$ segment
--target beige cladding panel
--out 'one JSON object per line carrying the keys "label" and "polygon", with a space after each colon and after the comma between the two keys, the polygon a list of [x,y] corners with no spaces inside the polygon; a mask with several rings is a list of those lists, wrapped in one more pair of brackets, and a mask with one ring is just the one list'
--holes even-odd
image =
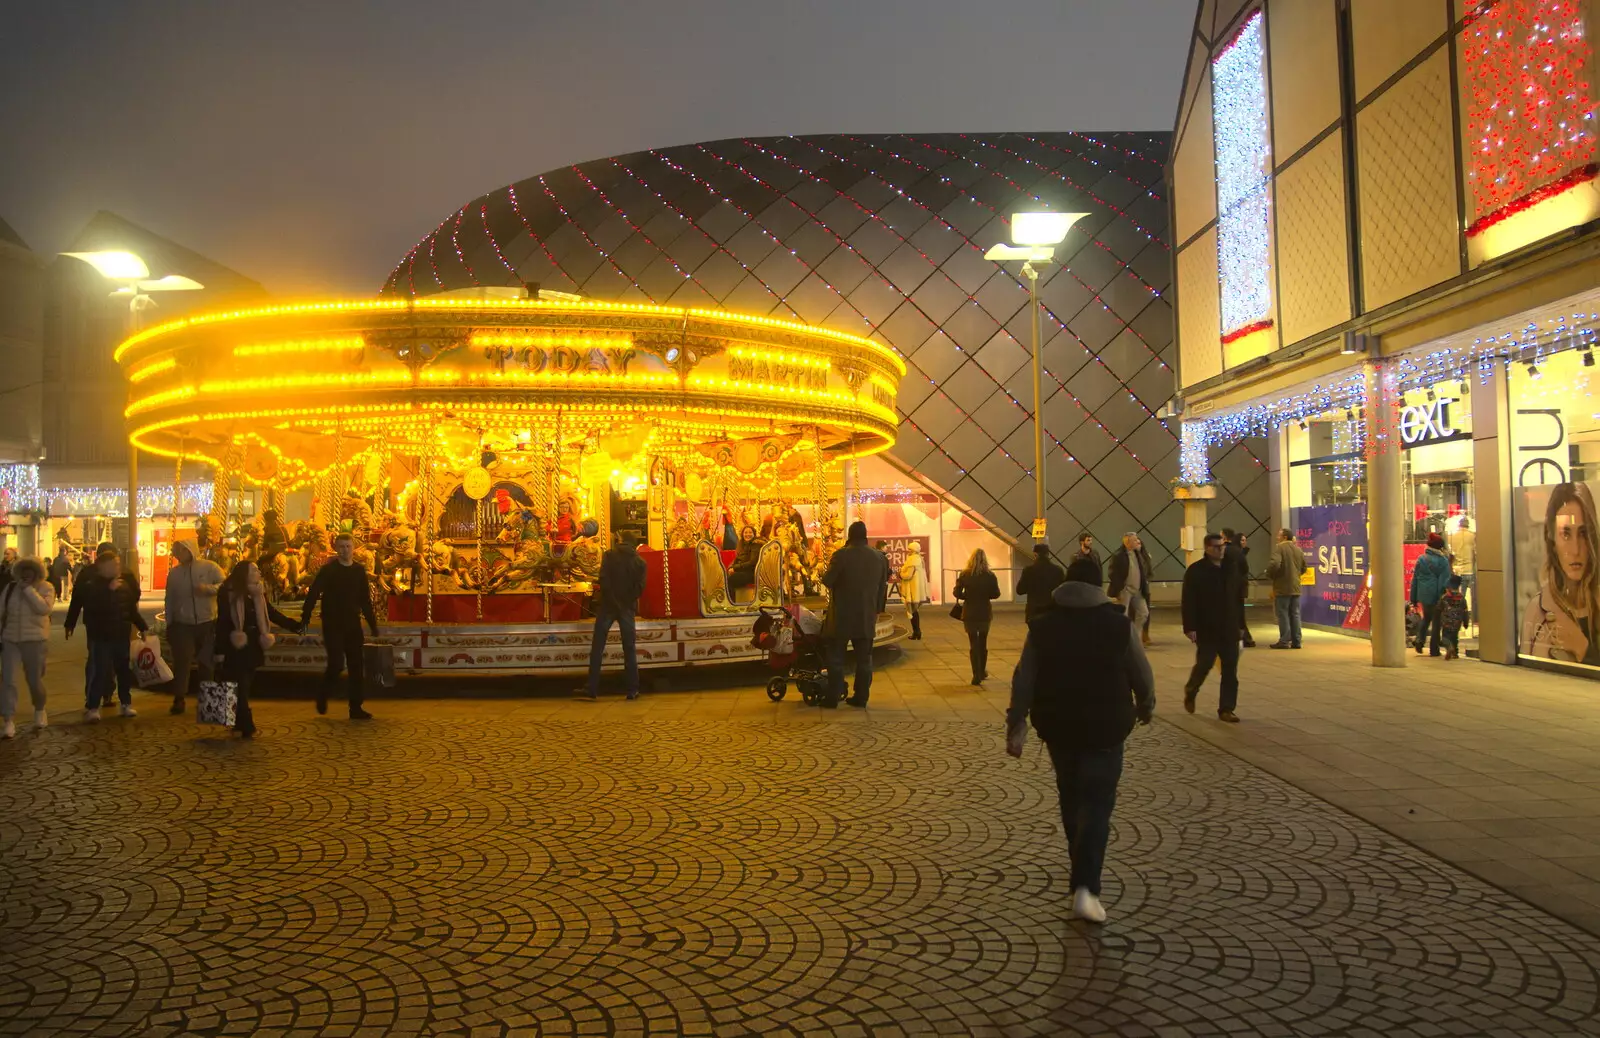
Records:
{"label": "beige cladding panel", "polygon": [[1278,175],[1274,188],[1277,205],[1277,254],[1283,343],[1290,344],[1348,320],[1351,316],[1347,237],[1345,221],[1346,196],[1342,159],[1342,132],[1336,131]]}
{"label": "beige cladding panel", "polygon": [[1216,218],[1216,185],[1210,72],[1208,67],[1200,79],[1197,93],[1192,102],[1182,139],[1177,145],[1173,163],[1175,224],[1175,241],[1182,243]]}
{"label": "beige cladding panel", "polygon": [[1448,30],[1448,7],[1440,0],[1351,0],[1352,42],[1356,98],[1362,100]]}
{"label": "beige cladding panel", "polygon": [[1371,310],[1460,274],[1460,220],[1457,213],[1448,53],[1442,48],[1358,114],[1359,205],[1365,306]]}
{"label": "beige cladding panel", "polygon": [[1335,6],[1325,0],[1274,0],[1267,12],[1269,43],[1274,157],[1279,161],[1287,159],[1340,117],[1340,105]]}
{"label": "beige cladding panel", "polygon": [[1252,0],[1216,0],[1213,11],[1213,23],[1209,34],[1218,48],[1224,42],[1227,35],[1236,28],[1241,20],[1240,15],[1248,7],[1254,6]]}
{"label": "beige cladding panel", "polygon": [[1189,386],[1219,374],[1223,368],[1219,326],[1220,319],[1216,231],[1212,228],[1178,253],[1176,271],[1178,292],[1180,377],[1183,386]]}

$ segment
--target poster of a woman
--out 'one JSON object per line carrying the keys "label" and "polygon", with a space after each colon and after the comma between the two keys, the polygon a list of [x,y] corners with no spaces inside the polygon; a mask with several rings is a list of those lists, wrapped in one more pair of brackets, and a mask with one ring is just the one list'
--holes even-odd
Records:
{"label": "poster of a woman", "polygon": [[1523,609],[1519,650],[1521,654],[1543,659],[1600,666],[1600,525],[1591,488],[1580,482],[1528,489],[1548,492],[1542,534],[1543,552],[1538,571],[1539,586]]}

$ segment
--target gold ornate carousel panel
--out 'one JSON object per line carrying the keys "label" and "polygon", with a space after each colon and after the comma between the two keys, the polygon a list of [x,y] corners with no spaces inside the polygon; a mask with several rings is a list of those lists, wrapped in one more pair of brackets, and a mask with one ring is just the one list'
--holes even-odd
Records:
{"label": "gold ornate carousel panel", "polygon": [[[580,637],[591,614],[604,550],[627,536],[647,562],[644,620],[745,623],[754,611],[819,589],[815,580],[839,536],[839,466],[892,445],[897,427],[894,396],[905,366],[890,349],[869,339],[779,320],[715,311],[557,299],[494,297],[475,296],[293,305],[193,316],[141,332],[120,345],[115,356],[129,379],[128,433],[141,450],[214,471],[221,504],[193,530],[198,550],[222,563],[254,559],[278,600],[302,596],[341,532],[352,533],[372,580],[374,600],[405,669],[573,667],[586,647],[548,640],[567,624]],[[666,641],[640,639],[646,664],[685,663],[687,649],[669,629]],[[271,665],[309,667],[320,652],[287,636]],[[694,652],[696,660],[734,654],[723,638]],[[479,645],[448,643],[475,628],[492,641]]]}

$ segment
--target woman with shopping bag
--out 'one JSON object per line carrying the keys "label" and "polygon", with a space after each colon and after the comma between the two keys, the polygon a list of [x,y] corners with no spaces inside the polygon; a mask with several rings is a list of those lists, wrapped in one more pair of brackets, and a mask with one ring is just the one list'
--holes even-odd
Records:
{"label": "woman with shopping bag", "polygon": [[234,729],[247,739],[253,737],[255,730],[249,696],[254,674],[264,661],[265,650],[271,647],[275,640],[270,628],[274,625],[295,633],[301,633],[301,625],[273,608],[266,600],[259,570],[253,562],[241,561],[235,565],[219,590],[216,634],[223,658],[220,674],[222,682],[232,685],[236,699]]}

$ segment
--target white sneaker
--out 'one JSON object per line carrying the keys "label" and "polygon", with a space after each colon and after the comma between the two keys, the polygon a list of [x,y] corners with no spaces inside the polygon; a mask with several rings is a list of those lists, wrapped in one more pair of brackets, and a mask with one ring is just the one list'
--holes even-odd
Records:
{"label": "white sneaker", "polygon": [[120,716],[129,718],[137,716],[137,711],[130,705],[122,705],[119,709]]}
{"label": "white sneaker", "polygon": [[98,723],[101,719],[99,708],[92,708],[87,710],[84,715],[84,723]]}
{"label": "white sneaker", "polygon": [[0,727],[0,738],[9,739],[13,738],[16,733],[15,724],[11,718],[6,718],[3,723],[3,727]]}
{"label": "white sneaker", "polygon": [[1073,916],[1094,923],[1104,923],[1107,917],[1106,912],[1098,897],[1085,887],[1080,887],[1074,892],[1073,909]]}
{"label": "white sneaker", "polygon": [[47,712],[41,709],[35,711],[34,718],[34,728],[41,729],[48,727],[48,721]]}

